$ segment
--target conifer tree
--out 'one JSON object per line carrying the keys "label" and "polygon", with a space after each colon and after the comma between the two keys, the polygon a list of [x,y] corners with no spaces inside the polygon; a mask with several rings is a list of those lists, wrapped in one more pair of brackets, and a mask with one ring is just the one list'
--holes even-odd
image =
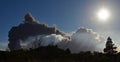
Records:
{"label": "conifer tree", "polygon": [[113,54],[117,53],[116,48],[118,47],[114,47],[114,45],[112,39],[109,37],[108,36],[106,43],[106,47],[104,48],[104,52],[107,54]]}

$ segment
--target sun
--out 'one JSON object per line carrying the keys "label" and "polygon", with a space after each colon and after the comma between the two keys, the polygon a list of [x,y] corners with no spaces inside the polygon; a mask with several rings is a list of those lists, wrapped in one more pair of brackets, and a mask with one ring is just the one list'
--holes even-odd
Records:
{"label": "sun", "polygon": [[98,17],[100,21],[104,22],[108,21],[108,20],[110,16],[110,14],[108,10],[104,8],[103,8],[99,10],[97,14],[97,18]]}

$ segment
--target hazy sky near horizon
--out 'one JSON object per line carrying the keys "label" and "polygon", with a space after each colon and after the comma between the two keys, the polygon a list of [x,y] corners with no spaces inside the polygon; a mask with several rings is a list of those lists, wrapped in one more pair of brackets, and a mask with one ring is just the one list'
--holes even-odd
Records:
{"label": "hazy sky near horizon", "polygon": [[[53,26],[51,25],[56,24],[59,29],[63,31],[68,33],[71,32],[75,31],[77,28],[82,27],[88,28],[93,30],[94,31],[98,33],[102,36],[106,38],[105,39],[109,36],[111,36],[115,42],[119,44],[120,42],[120,23],[120,4],[120,0],[0,0],[0,42],[2,43],[6,42],[7,44],[8,38],[8,33],[12,26],[16,26],[20,24],[23,20],[25,13],[30,12],[35,18],[37,20],[41,23],[44,23],[50,25],[48,26]],[[107,9],[108,9],[110,13],[110,17],[107,22],[101,22],[96,18],[96,14],[103,6]],[[4,46],[0,46],[0,48],[4,48]]]}

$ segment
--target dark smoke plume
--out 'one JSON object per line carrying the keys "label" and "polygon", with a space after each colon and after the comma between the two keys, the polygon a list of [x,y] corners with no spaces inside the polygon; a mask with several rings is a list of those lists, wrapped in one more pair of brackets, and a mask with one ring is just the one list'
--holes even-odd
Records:
{"label": "dark smoke plume", "polygon": [[64,35],[64,33],[59,30],[55,27],[48,27],[47,25],[43,24],[40,23],[35,20],[33,16],[29,13],[28,13],[24,16],[24,20],[23,23],[20,24],[20,25],[12,27],[10,30],[8,35],[9,39],[8,38],[9,42],[8,46],[10,50],[16,50],[21,48],[20,43],[21,42],[18,40],[22,39],[20,40],[25,40],[27,38],[31,36],[41,35],[45,34],[43,35],[57,34]]}

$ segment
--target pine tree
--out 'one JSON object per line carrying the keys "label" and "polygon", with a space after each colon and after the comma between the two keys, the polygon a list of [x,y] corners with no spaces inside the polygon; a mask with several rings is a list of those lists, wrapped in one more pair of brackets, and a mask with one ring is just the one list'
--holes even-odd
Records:
{"label": "pine tree", "polygon": [[106,47],[104,48],[104,52],[107,54],[114,54],[118,52],[114,49],[118,48],[116,46],[115,48],[111,38],[109,37],[107,38]]}

